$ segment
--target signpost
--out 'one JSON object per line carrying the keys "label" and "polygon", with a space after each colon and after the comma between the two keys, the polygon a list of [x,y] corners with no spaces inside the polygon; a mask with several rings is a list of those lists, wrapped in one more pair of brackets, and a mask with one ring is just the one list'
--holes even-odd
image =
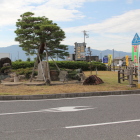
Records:
{"label": "signpost", "polygon": [[135,67],[139,68],[138,69],[138,88],[140,88],[140,72],[139,59],[139,51],[140,39],[137,33],[136,33],[132,41],[132,60],[134,63]]}
{"label": "signpost", "polygon": [[75,54],[75,60],[80,60],[78,61],[86,60],[86,51],[85,53],[86,44],[84,43],[77,43],[76,41],[75,46],[75,52],[76,56]]}
{"label": "signpost", "polygon": [[108,64],[108,56],[104,56],[103,59],[103,63]]}

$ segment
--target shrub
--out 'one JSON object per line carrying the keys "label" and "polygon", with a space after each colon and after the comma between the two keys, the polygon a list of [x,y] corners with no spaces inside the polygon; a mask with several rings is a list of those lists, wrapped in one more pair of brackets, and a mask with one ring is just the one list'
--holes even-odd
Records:
{"label": "shrub", "polygon": [[[19,69],[15,70],[15,71],[17,75],[25,75],[26,78],[29,79],[32,73],[32,68],[28,68],[24,69],[23,68]],[[36,76],[37,75],[37,71],[34,71],[34,74],[32,75]]]}
{"label": "shrub", "polygon": [[28,62],[30,61],[24,61],[20,62],[18,61],[14,61],[16,62],[12,62],[12,69],[18,69],[25,68],[29,68],[34,67],[34,61]]}
{"label": "shrub", "polygon": [[2,73],[4,73],[5,70],[10,70],[11,68],[11,66],[5,66],[1,68],[0,71]]}
{"label": "shrub", "polygon": [[[81,61],[55,61],[59,68],[62,69],[80,69],[80,67],[83,71],[87,71],[90,70],[90,65],[92,66],[92,70],[95,70],[97,66],[98,71],[99,70],[106,70],[106,65],[100,62],[93,62],[89,63],[91,62]],[[24,61],[22,62],[12,62],[12,69],[15,69],[28,68],[34,67],[34,63],[36,63],[34,61],[28,62],[30,61]],[[53,70],[57,69],[53,61],[49,61],[49,62],[50,69],[54,69]]]}
{"label": "shrub", "polygon": [[[59,68],[64,69],[77,69],[81,68],[83,71],[87,71],[90,70],[90,63],[92,66],[92,70],[95,70],[97,66],[98,71],[99,70],[106,70],[106,65],[100,62],[92,62],[92,63],[84,61],[56,61],[56,65],[57,64]],[[54,63],[55,62],[49,61],[50,68],[51,67],[56,67]]]}

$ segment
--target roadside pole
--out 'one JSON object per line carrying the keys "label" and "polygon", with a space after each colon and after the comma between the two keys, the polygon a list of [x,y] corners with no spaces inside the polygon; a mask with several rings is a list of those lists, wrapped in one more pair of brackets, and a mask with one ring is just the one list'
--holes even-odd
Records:
{"label": "roadside pole", "polygon": [[138,47],[138,88],[140,88],[140,69],[139,56],[139,45]]}
{"label": "roadside pole", "polygon": [[137,33],[136,33],[132,41],[132,60],[134,63],[135,67],[139,68],[138,69],[138,88],[140,88],[140,70],[139,57],[139,51],[140,39]]}

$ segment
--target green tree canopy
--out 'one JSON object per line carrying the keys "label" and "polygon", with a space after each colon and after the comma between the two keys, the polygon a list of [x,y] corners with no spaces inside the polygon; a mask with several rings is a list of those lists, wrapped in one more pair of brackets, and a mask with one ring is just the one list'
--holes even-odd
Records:
{"label": "green tree canopy", "polygon": [[64,57],[68,55],[68,52],[65,51],[69,48],[65,45],[60,44],[63,39],[65,38],[65,34],[63,30],[55,23],[44,16],[40,17],[35,17],[33,12],[27,12],[19,16],[22,18],[17,20],[16,24],[17,28],[15,32],[17,36],[14,41],[18,41],[20,45],[19,46],[25,51],[27,55],[32,55],[37,53],[42,54],[44,53],[44,49],[45,45],[46,45],[49,55],[53,56],[53,57],[57,55],[58,57],[63,59]]}

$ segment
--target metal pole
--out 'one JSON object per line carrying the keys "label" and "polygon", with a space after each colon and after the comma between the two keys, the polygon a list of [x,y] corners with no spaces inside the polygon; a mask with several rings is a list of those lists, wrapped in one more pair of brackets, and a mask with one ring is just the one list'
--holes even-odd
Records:
{"label": "metal pole", "polygon": [[84,29],[83,33],[84,31],[84,44],[85,42],[85,37],[86,31]]}
{"label": "metal pole", "polygon": [[114,48],[113,51],[113,69],[115,72],[114,65]]}
{"label": "metal pole", "polygon": [[85,36],[88,38],[89,37],[88,34],[85,33],[88,32],[84,30],[83,32],[84,34],[84,44],[85,42]]}
{"label": "metal pole", "polygon": [[19,50],[18,52],[18,61],[19,59]]}

